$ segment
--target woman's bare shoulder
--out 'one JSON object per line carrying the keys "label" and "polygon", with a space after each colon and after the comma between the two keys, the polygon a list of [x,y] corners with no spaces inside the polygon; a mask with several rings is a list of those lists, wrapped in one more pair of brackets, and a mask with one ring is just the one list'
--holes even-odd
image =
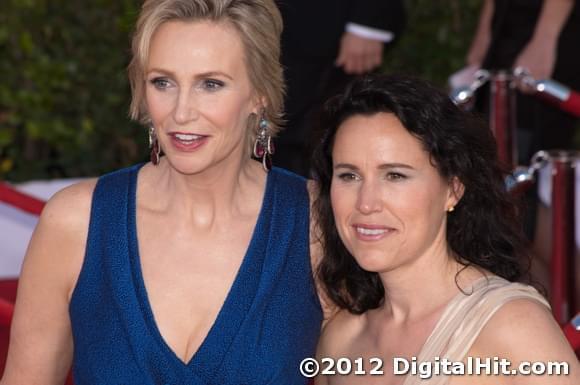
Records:
{"label": "woman's bare shoulder", "polygon": [[97,182],[97,178],[91,178],[71,185],[61,190],[54,194],[44,207],[41,217],[41,221],[48,221],[63,225],[72,224],[76,224],[80,221],[88,221],[94,188]]}
{"label": "woman's bare shoulder", "polygon": [[360,333],[363,320],[363,316],[359,315],[353,314],[344,309],[341,309],[334,314],[326,323],[323,328],[321,337],[319,343],[319,355],[322,353],[329,356],[337,354],[344,354],[344,352],[348,352],[348,346],[352,344]]}
{"label": "woman's bare shoulder", "polygon": [[90,218],[92,196],[96,183],[96,179],[88,179],[65,188],[54,194],[44,207],[38,224],[33,233],[25,258],[21,278],[26,279],[30,276],[35,277],[43,271],[59,276],[67,282],[67,286],[70,290],[76,281],[83,260]]}
{"label": "woman's bare shoulder", "polygon": [[[572,384],[580,378],[578,361],[560,328],[554,319],[549,308],[537,300],[525,298],[512,300],[503,305],[490,319],[480,333],[471,350],[474,355],[482,357],[495,357],[504,358],[513,363],[526,362],[543,362],[556,361],[569,363],[571,376],[565,376],[566,381],[571,380],[571,382],[559,382],[565,377],[557,376],[538,376],[539,383],[547,383]],[[517,384],[521,376],[514,376],[512,383]],[[525,381],[530,381],[534,378],[528,377]]]}
{"label": "woman's bare shoulder", "polygon": [[547,337],[561,334],[557,323],[555,322],[549,309],[538,301],[530,298],[513,299],[501,306],[485,325],[479,336],[482,341],[494,341],[508,347],[514,344],[513,348],[523,345],[532,344],[536,344],[535,340],[540,340],[548,339]]}
{"label": "woman's bare shoulder", "polygon": [[43,236],[45,242],[51,243],[51,237],[65,239],[73,244],[81,243],[84,245],[88,231],[93,192],[95,188],[97,180],[96,178],[92,178],[71,185],[61,190],[54,194],[44,207],[39,223],[35,232],[34,236]]}

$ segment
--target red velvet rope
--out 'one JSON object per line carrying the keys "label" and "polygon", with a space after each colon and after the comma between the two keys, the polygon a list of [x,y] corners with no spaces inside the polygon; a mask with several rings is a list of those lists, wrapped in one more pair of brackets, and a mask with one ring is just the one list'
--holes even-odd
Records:
{"label": "red velvet rope", "polygon": [[[29,213],[36,215],[40,215],[45,204],[45,202],[29,195],[18,191],[6,184],[0,182],[0,201],[8,204]],[[0,327],[9,327],[10,325],[14,309],[14,305],[10,302],[0,298]]]}
{"label": "red velvet rope", "polygon": [[4,202],[10,205],[29,213],[36,215],[40,215],[45,204],[45,202],[29,195],[16,190],[8,185],[0,182],[0,202]]}
{"label": "red velvet rope", "polygon": [[573,349],[573,350],[577,352],[577,354],[580,354],[580,331],[575,329],[571,323],[567,323],[563,328],[564,333],[566,337],[570,343]]}
{"label": "red velvet rope", "polygon": [[555,97],[549,93],[539,92],[536,95],[542,99],[550,103],[561,110],[580,118],[580,92],[568,89],[569,87],[563,86],[569,93],[567,96],[566,100],[562,100],[558,97]]}
{"label": "red velvet rope", "polygon": [[0,299],[0,327],[9,327],[10,325],[13,313],[13,304],[1,298]]}
{"label": "red velvet rope", "polygon": [[560,107],[565,111],[569,112],[571,114],[575,115],[576,117],[580,117],[580,94],[579,92],[571,91],[571,93],[569,97],[566,101],[562,103]]}
{"label": "red velvet rope", "polygon": [[[540,98],[558,108],[561,110],[580,118],[580,92],[572,90],[566,86],[553,81],[554,80],[549,80],[549,82],[552,82],[561,86],[566,95],[560,95],[556,96],[548,92],[537,92],[536,95]],[[561,99],[566,98],[566,101]]]}

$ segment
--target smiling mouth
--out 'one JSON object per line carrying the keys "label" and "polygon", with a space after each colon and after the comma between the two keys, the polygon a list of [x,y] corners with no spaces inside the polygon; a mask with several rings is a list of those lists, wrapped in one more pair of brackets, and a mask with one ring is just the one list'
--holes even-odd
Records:
{"label": "smiling mouth", "polygon": [[191,144],[198,140],[205,138],[206,136],[199,135],[193,134],[176,133],[172,134],[169,134],[175,139],[185,144]]}
{"label": "smiling mouth", "polygon": [[357,224],[352,226],[358,236],[360,240],[376,241],[382,239],[386,236],[395,232],[396,230],[392,228],[380,225],[373,225],[369,224],[367,225]]}
{"label": "smiling mouth", "polygon": [[384,234],[389,231],[386,229],[371,229],[360,227],[355,227],[356,231],[360,234],[365,235],[380,235]]}

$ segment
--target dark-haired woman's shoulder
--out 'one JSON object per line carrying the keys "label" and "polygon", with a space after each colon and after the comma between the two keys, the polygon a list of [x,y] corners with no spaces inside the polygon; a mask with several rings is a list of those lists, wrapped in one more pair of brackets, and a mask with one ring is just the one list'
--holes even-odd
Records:
{"label": "dark-haired woman's shoulder", "polygon": [[318,344],[317,355],[319,358],[326,357],[344,357],[349,356],[348,352],[352,352],[352,345],[357,341],[364,329],[364,316],[352,314],[343,309],[334,313],[324,326],[321,337]]}
{"label": "dark-haired woman's shoulder", "polygon": [[[549,309],[537,300],[525,298],[512,300],[503,305],[490,319],[481,331],[469,352],[468,357],[494,358],[505,359],[511,363],[511,369],[517,368],[520,362],[540,362],[544,364],[551,362],[566,362],[569,366],[570,375],[529,375],[507,376],[502,378],[502,383],[509,384],[580,384],[580,366],[576,357]],[[491,383],[497,383],[497,376],[488,376],[478,379],[482,384]]]}

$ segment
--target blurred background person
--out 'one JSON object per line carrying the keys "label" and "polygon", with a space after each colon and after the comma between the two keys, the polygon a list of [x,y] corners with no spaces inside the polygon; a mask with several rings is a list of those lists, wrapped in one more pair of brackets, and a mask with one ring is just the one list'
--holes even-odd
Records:
{"label": "blurred background person", "polygon": [[[472,73],[481,67],[492,71],[507,70],[523,67],[536,80],[553,79],[574,90],[580,91],[580,51],[577,46],[580,35],[580,3],[576,0],[485,0],[481,9],[479,23],[466,59],[469,70],[465,73]],[[540,150],[579,150],[580,119],[533,95],[524,85],[520,85],[516,97],[516,139],[519,164],[528,165],[533,154]],[[530,191],[526,196],[527,205],[525,226],[528,237],[533,240],[538,257],[533,260],[534,274],[545,287],[550,288],[550,273],[551,221],[548,201],[540,202],[535,191]],[[480,111],[488,112],[489,87],[485,85],[478,94],[477,106]],[[545,181],[537,187],[544,190],[549,189],[549,179],[541,178]],[[576,226],[580,226],[580,218],[576,218]]]}
{"label": "blurred background person", "polygon": [[317,119],[322,102],[335,91],[342,88],[352,77],[378,69],[381,65],[385,56],[385,49],[400,37],[406,20],[406,14],[403,0],[277,0],[284,22],[284,29],[282,35],[282,63],[284,67],[287,90],[285,105],[285,127],[276,140],[276,153],[273,158],[276,165],[307,176],[310,162],[312,134],[316,127]]}
{"label": "blurred background person", "polygon": [[[551,78],[575,90],[580,90],[580,52],[577,45],[580,34],[580,3],[575,0],[484,0],[477,30],[466,58],[467,65],[474,70],[481,68],[492,70],[507,70],[522,67],[529,71],[530,75],[537,80]],[[534,96],[520,92],[517,96],[517,139],[520,164],[528,164],[531,157],[537,150],[568,149],[575,146],[574,136],[578,131],[578,119]],[[487,97],[482,93],[479,103],[483,106],[487,103]]]}

